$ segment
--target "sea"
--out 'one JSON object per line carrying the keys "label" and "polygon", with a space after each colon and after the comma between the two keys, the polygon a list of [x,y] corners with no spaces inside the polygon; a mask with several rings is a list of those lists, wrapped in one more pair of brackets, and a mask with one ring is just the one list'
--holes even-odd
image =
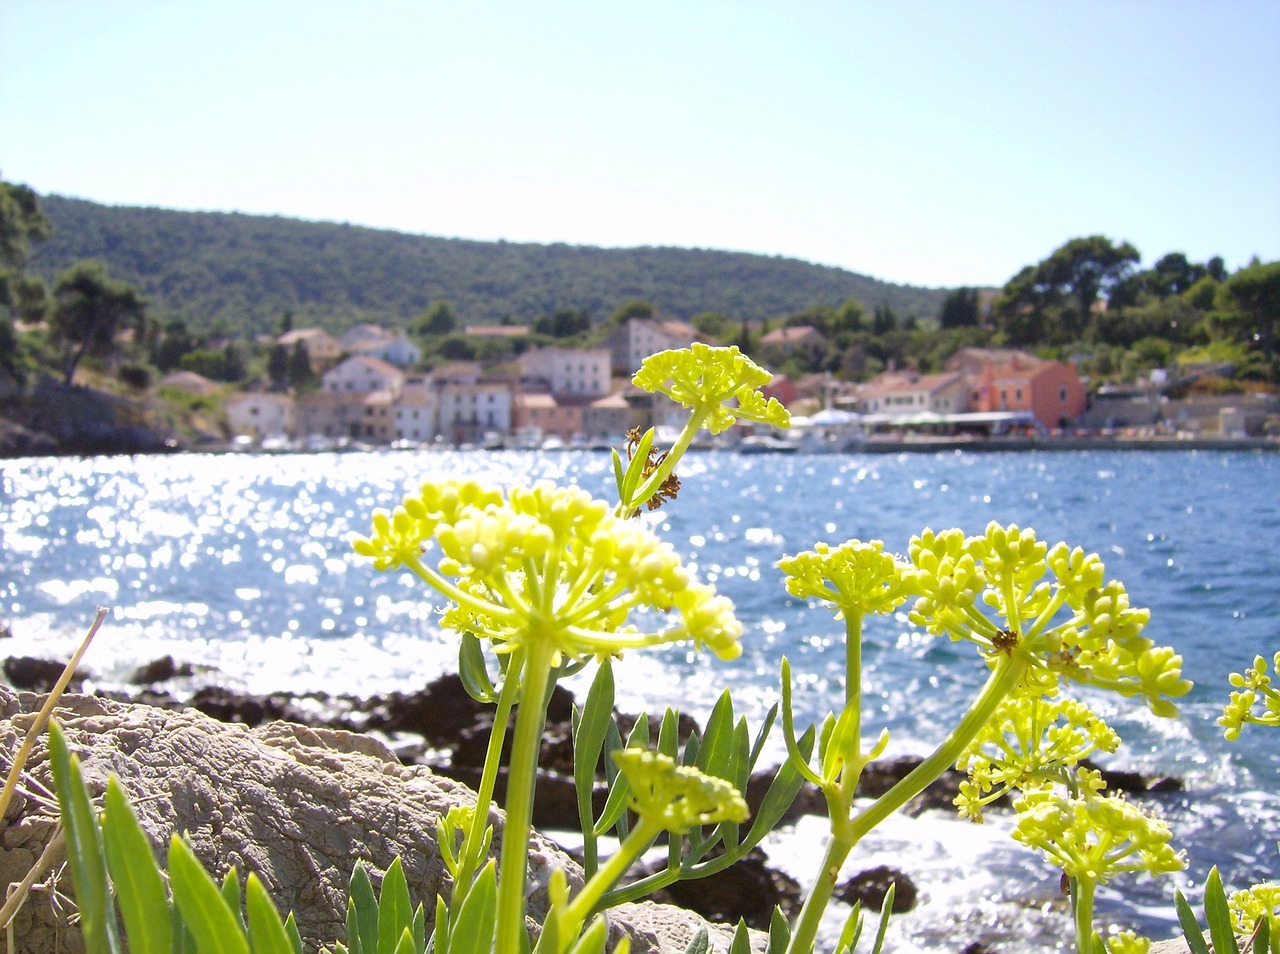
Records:
{"label": "sea", "polygon": [[[733,599],[745,629],[743,656],[729,664],[681,645],[629,655],[619,663],[620,709],[655,712],[670,704],[703,719],[725,686],[754,728],[779,695],[779,661],[785,653],[794,671],[797,719],[818,721],[843,698],[843,627],[827,610],[787,596],[777,562],[818,542],[877,539],[898,553],[925,527],[980,533],[990,521],[1034,527],[1040,538],[1097,552],[1137,605],[1151,608],[1150,638],[1176,647],[1195,686],[1176,719],[1160,719],[1119,699],[1083,692],[1125,741],[1106,765],[1183,780],[1184,790],[1140,797],[1167,819],[1190,866],[1172,879],[1128,875],[1100,890],[1096,923],[1162,938],[1177,935],[1171,896],[1180,886],[1197,907],[1205,874],[1216,864],[1232,890],[1280,877],[1280,730],[1250,726],[1238,743],[1226,743],[1215,721],[1230,691],[1228,675],[1280,650],[1280,455],[1253,451],[1038,451],[778,456],[694,451],[681,462],[679,499],[648,518],[702,579]],[[121,688],[135,668],[166,654],[197,668],[199,679],[250,691],[320,691],[361,695],[416,689],[456,665],[456,641],[439,626],[440,604],[408,573],[379,573],[350,550],[351,534],[367,532],[374,508],[390,508],[423,481],[463,475],[505,486],[542,480],[579,485],[607,501],[614,493],[608,453],[429,450],[298,454],[247,454],[18,459],[0,462],[0,616],[13,633],[0,644],[3,654],[64,658],[74,649],[100,604],[110,612],[85,661],[90,688]],[[890,819],[853,851],[845,875],[887,863],[910,874],[919,888],[919,905],[892,921],[886,948],[898,952],[960,952],[973,943],[1010,953],[1069,949],[1070,919],[1055,869],[1010,839],[1011,818],[994,811],[978,826],[941,811]],[[887,757],[927,754],[984,680],[985,668],[971,647],[925,636],[900,614],[868,621],[864,651],[864,729],[891,731]],[[814,878],[826,827],[822,818],[806,817],[772,834],[764,845],[772,863],[805,884]],[[848,909],[836,903],[823,930],[831,941]],[[777,732],[763,758],[783,757]]]}

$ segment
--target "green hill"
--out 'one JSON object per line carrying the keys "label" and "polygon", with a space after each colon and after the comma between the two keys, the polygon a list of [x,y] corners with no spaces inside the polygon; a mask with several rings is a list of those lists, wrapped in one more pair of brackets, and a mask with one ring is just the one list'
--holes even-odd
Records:
{"label": "green hill", "polygon": [[150,301],[152,314],[162,320],[181,318],[197,333],[219,325],[228,333],[249,334],[276,330],[283,311],[292,311],[296,325],[318,324],[338,332],[361,320],[402,327],[435,300],[449,299],[465,324],[526,323],[562,308],[585,308],[597,323],[628,300],[645,299],[665,317],[684,319],[702,312],[720,312],[738,320],[785,317],[819,305],[835,306],[852,296],[868,308],[885,303],[901,316],[934,317],[946,290],[893,285],[840,269],[777,257],[697,249],[651,248],[620,249],[447,239],[337,224],[272,217],[109,206],[51,195],[41,203],[54,227],[53,237],[32,249],[31,269],[48,279],[80,258],[104,260],[111,275],[136,285]]}

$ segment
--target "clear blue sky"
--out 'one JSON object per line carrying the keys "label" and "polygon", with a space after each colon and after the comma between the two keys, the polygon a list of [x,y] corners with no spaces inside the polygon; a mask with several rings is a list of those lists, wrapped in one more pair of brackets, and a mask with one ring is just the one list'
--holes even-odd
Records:
{"label": "clear blue sky", "polygon": [[287,215],[446,236],[613,246],[666,245],[744,250],[832,264],[891,281],[923,285],[1000,284],[1071,237],[1098,233],[1135,244],[1147,265],[1173,250],[1199,260],[1221,254],[1230,268],[1280,258],[1280,0],[1172,0],[915,2],[696,0],[498,2],[271,0],[3,0],[0,4],[0,171],[8,181],[107,203]]}

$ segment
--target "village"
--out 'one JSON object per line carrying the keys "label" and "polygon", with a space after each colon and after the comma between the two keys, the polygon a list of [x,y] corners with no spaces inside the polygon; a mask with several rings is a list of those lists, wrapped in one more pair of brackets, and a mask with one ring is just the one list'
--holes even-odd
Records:
{"label": "village", "polygon": [[[632,428],[678,429],[685,413],[665,398],[638,390],[629,380],[648,354],[710,340],[687,322],[637,317],[620,325],[596,348],[543,347],[510,354],[501,362],[452,361],[425,372],[412,370],[421,358],[417,344],[373,324],[357,325],[338,338],[319,328],[292,329],[275,339],[280,346],[305,349],[320,388],[295,395],[267,391],[233,394],[224,404],[234,446],[246,449],[321,449],[347,446],[541,448],[617,446]],[[953,355],[941,372],[925,374],[891,368],[860,384],[817,373],[794,380],[779,374],[764,390],[793,412],[792,434],[768,435],[737,428],[720,443],[746,451],[834,451],[858,449],[868,443],[1057,439],[1094,437],[1246,439],[1259,434],[1276,411],[1273,401],[1237,395],[1169,401],[1154,386],[1097,392],[1090,408],[1085,383],[1072,365],[1013,349],[965,348]],[[807,326],[786,326],[764,334],[760,341],[760,353],[781,359],[797,351],[823,347],[822,333]],[[523,326],[468,326],[467,335],[520,340],[529,332]],[[188,371],[165,379],[170,386],[202,386]]]}

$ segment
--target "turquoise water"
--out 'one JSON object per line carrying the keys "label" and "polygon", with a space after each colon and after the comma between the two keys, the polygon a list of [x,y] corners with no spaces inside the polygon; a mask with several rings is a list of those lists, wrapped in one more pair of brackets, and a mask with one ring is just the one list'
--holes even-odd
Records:
{"label": "turquoise water", "polygon": [[[1036,452],[1020,454],[781,456],[693,455],[683,463],[681,498],[654,523],[704,578],[732,597],[747,628],[744,656],[728,665],[675,648],[628,660],[623,685],[645,690],[623,701],[634,708],[672,703],[703,715],[723,685],[733,686],[737,703],[757,715],[776,699],[778,658],[785,652],[798,675],[796,705],[804,716],[818,719],[843,692],[842,628],[825,611],[795,602],[782,589],[776,560],[820,541],[878,538],[897,551],[924,526],[979,532],[991,520],[1034,526],[1041,537],[1097,551],[1137,604],[1152,608],[1151,638],[1177,647],[1197,685],[1178,720],[1160,720],[1095,699],[1126,742],[1116,765],[1186,778],[1189,792],[1158,799],[1191,859],[1191,883],[1217,862],[1235,887],[1280,874],[1280,734],[1255,728],[1242,745],[1228,746],[1213,722],[1227,693],[1227,674],[1280,649],[1280,454],[1215,452]],[[348,550],[348,535],[366,530],[373,507],[389,507],[422,479],[462,473],[506,483],[544,479],[572,481],[607,499],[613,478],[606,454],[402,453],[17,460],[0,463],[0,617],[15,630],[6,654],[58,655],[68,652],[100,603],[111,607],[109,621],[86,661],[98,685],[118,684],[134,667],[164,653],[218,670],[212,681],[258,690],[315,689],[364,694],[419,686],[453,664],[454,647],[408,574],[377,574]],[[927,882],[930,914],[906,917],[895,938],[898,949],[958,950],[955,927],[979,890],[987,912],[1009,904],[1008,925],[987,925],[989,935],[1010,934],[1002,950],[1043,949],[1062,917],[1050,874],[1029,852],[987,848],[1001,825],[951,827],[931,842],[923,820],[902,824],[881,849],[905,868],[946,869],[948,852],[926,845],[968,846],[985,876]],[[883,723],[893,732],[891,754],[926,752],[986,673],[968,648],[922,638],[899,616],[869,623],[866,648],[868,727]],[[1168,935],[1168,881],[1104,893],[1103,916]]]}

